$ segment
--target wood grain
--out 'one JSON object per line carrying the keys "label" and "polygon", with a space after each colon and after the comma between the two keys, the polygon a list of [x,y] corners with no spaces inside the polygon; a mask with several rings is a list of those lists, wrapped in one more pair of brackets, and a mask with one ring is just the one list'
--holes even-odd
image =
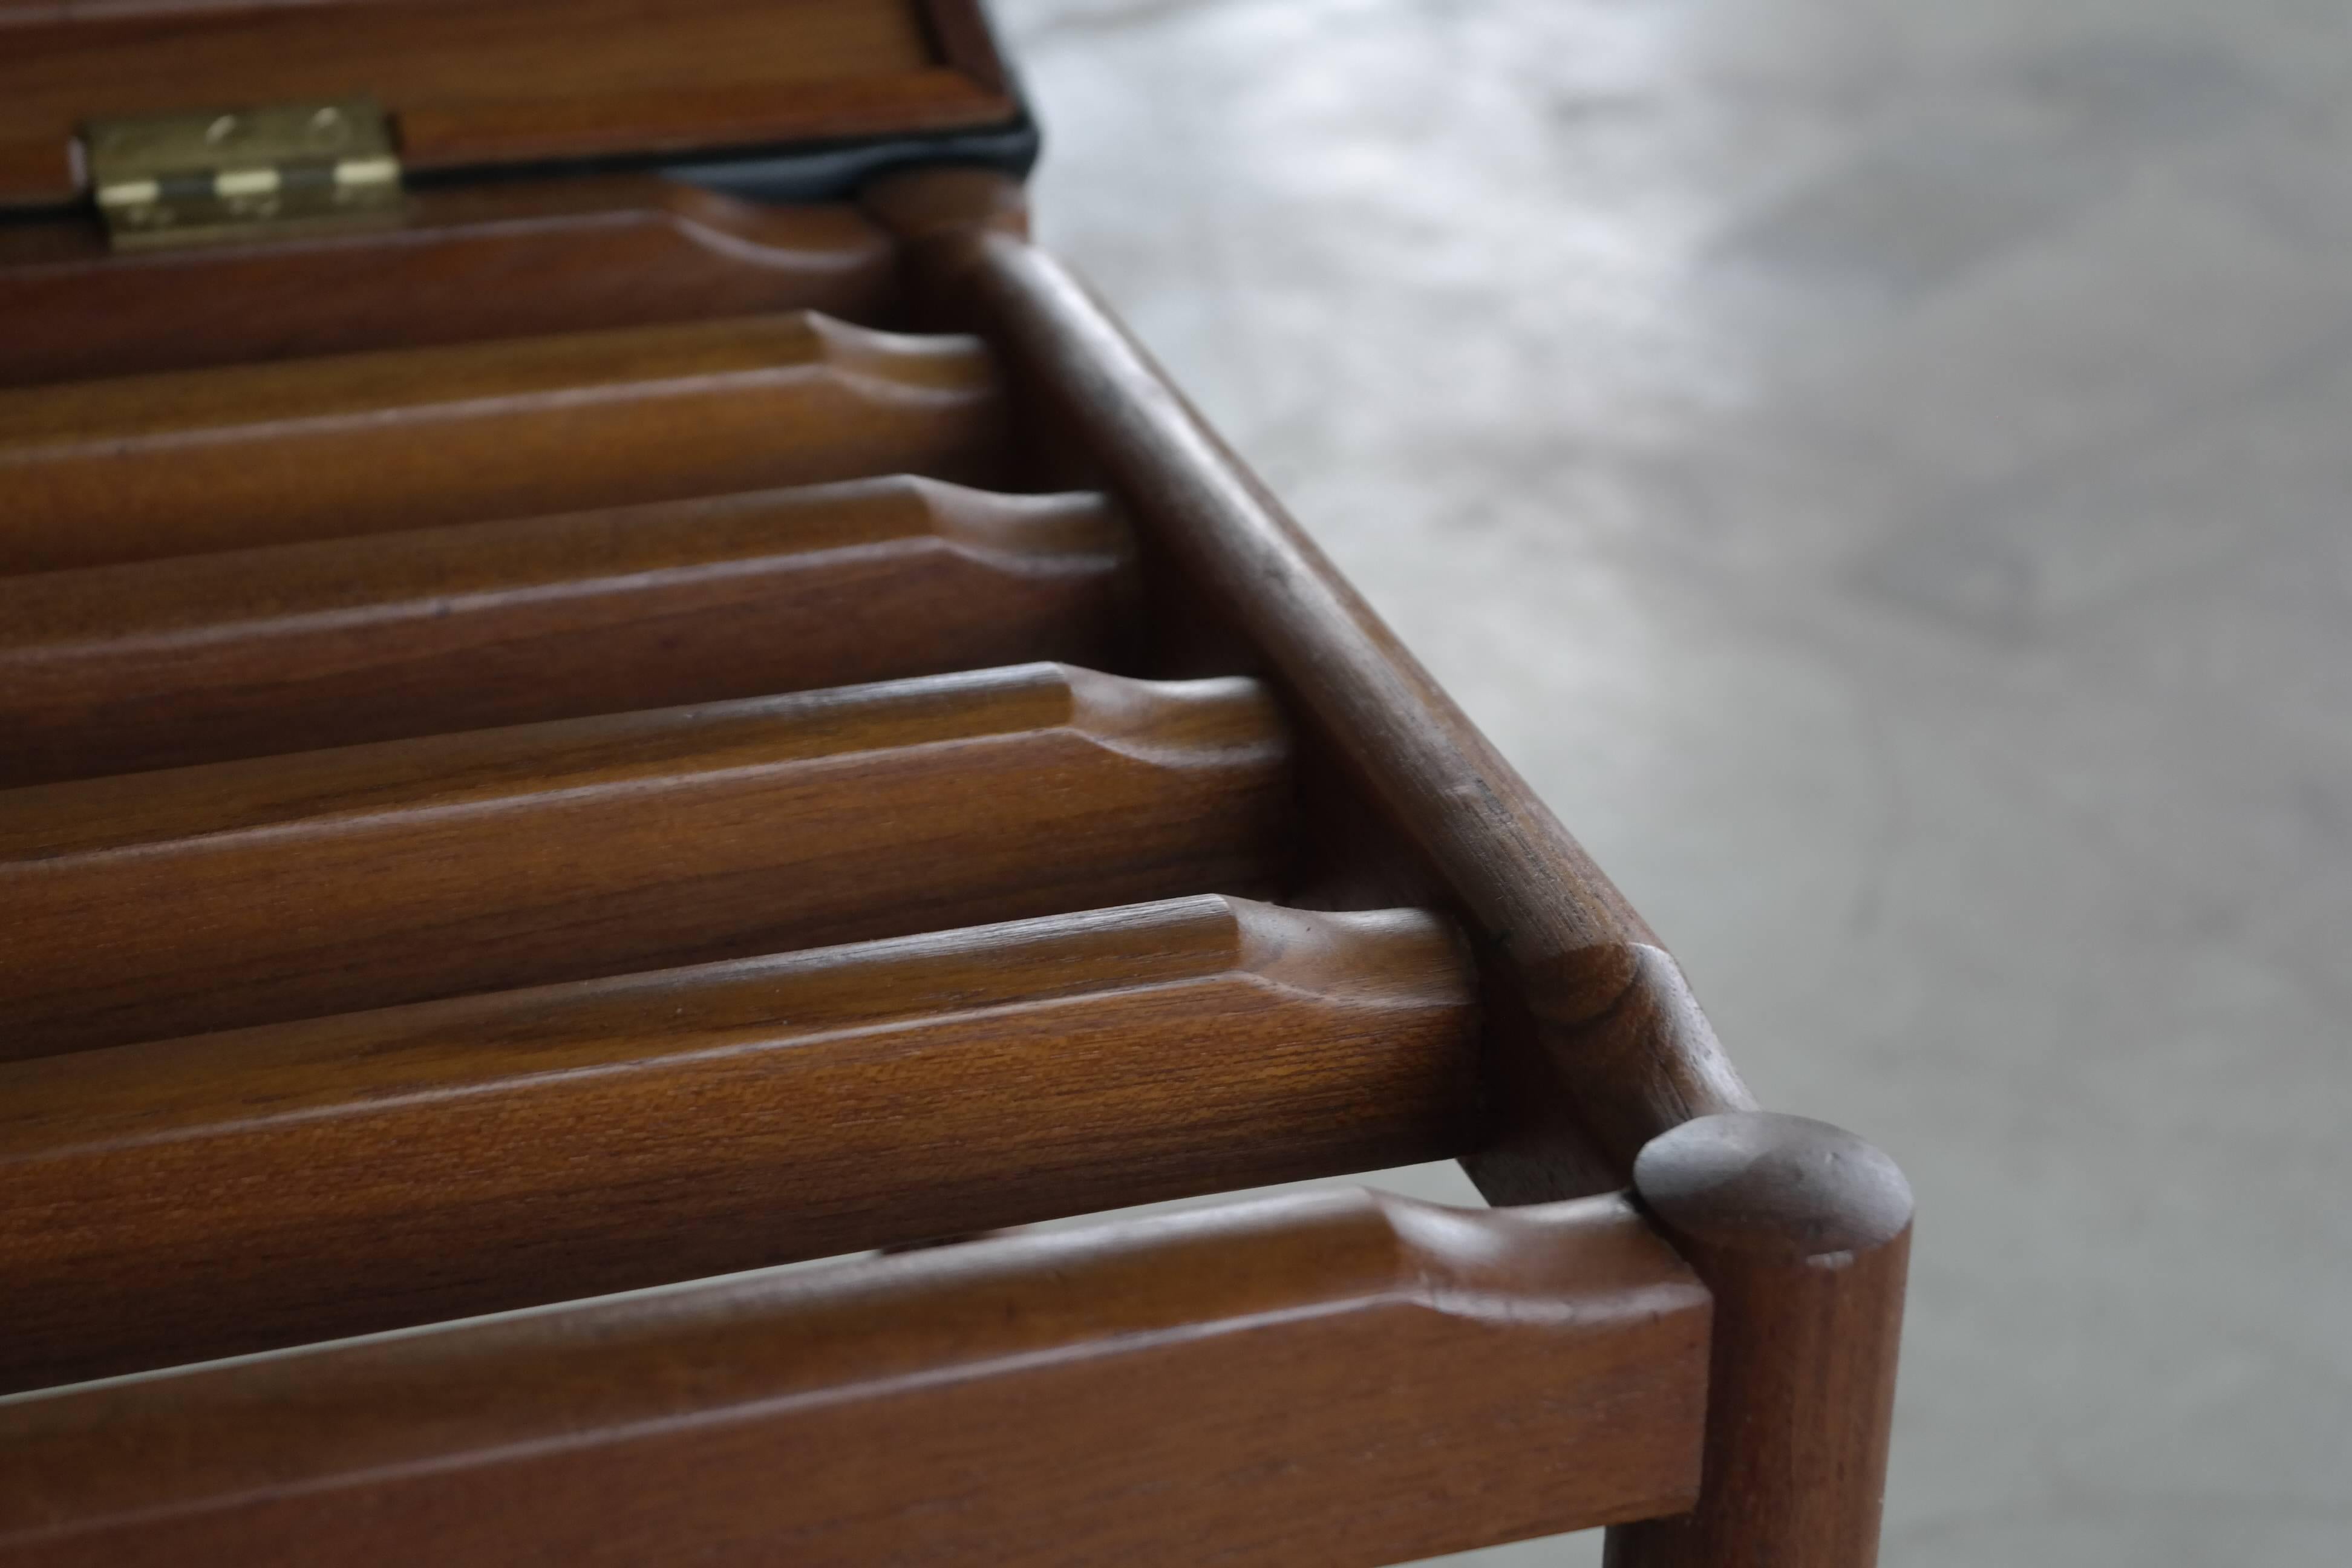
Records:
{"label": "wood grain", "polygon": [[942,61],[912,0],[345,0],[341,4],[215,4],[0,5],[0,204],[65,201],[77,190],[68,147],[85,119],[373,95],[394,115],[406,163],[425,170],[552,158],[646,153],[1002,123],[1017,112],[1003,89]]}
{"label": "wood grain", "polygon": [[1370,1565],[1685,1508],[1697,1483],[1709,1300],[1622,1197],[1515,1211],[1456,1211],[1344,1191],[1302,1194],[1060,1234],[1018,1235],[184,1372],[0,1404],[0,1561],[12,1568],[316,1563],[324,1541],[346,1568],[676,1562],[863,1568],[880,1563],[1262,1568]]}
{"label": "wood grain", "polygon": [[412,193],[399,226],[250,244],[113,254],[88,219],[0,226],[0,385],[125,375],[249,362],[469,342],[805,309],[869,324],[886,324],[895,296],[894,254],[887,236],[850,205],[764,206],[648,176],[532,181]]}
{"label": "wood grain", "polygon": [[1097,496],[999,496],[921,479],[898,478],[0,578],[0,787],[499,725],[772,693],[1048,658],[1099,665],[1121,646],[1128,557],[1122,531]]}
{"label": "wood grain", "polygon": [[812,313],[792,313],[0,390],[0,572],[40,571],[908,471],[985,482],[1002,464],[1003,407],[990,358],[974,340],[880,334]]}
{"label": "wood grain", "polygon": [[1207,897],[446,1002],[7,1064],[0,1082],[0,1391],[78,1380],[1162,1199],[1447,1157],[1468,1140],[1476,1090],[1473,993],[1465,964],[1444,922],[1414,910],[1320,914]]}
{"label": "wood grain", "polygon": [[1634,1166],[1637,1198],[1716,1297],[1704,1491],[1689,1513],[1611,1531],[1605,1557],[1610,1568],[1721,1568],[1736,1564],[1804,1564],[1806,1568],[1870,1568],[1876,1563],[1914,1201],[1905,1176],[1885,1155],[1836,1127],[1798,1117],[1752,1112],[1696,1119],[1643,1149]]}
{"label": "wood grain", "polygon": [[1753,1102],[1655,938],[1548,808],[1108,313],[1055,261],[1025,243],[1006,215],[1018,193],[970,170],[894,175],[868,192],[867,206],[910,247],[917,275],[939,312],[987,333],[1036,406],[1033,420],[1075,437],[1171,567],[1186,573],[1253,642],[1304,725],[1344,760],[1391,826],[1445,879],[1496,975],[1522,1006],[1543,1117],[1521,1138],[1465,1162],[1493,1202],[1533,1202],[1584,1189],[1590,1141],[1622,1172],[1649,1138],[1696,1115],[1751,1108]]}
{"label": "wood grain", "polygon": [[0,899],[12,928],[0,957],[0,1054],[16,1058],[460,994],[1206,891],[1256,892],[1278,867],[1290,808],[1284,730],[1265,693],[1246,679],[1144,683],[1052,664],[495,730],[0,792]]}

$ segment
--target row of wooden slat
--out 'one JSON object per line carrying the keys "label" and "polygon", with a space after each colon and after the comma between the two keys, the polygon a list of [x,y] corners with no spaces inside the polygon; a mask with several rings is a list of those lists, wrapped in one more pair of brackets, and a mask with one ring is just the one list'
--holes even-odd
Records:
{"label": "row of wooden slat", "polygon": [[[1449,919],[1423,909],[1293,910],[1303,746],[1262,679],[1139,678],[1137,549],[1100,494],[1030,494],[1009,379],[978,338],[900,336],[805,312],[823,306],[897,321],[900,260],[856,214],[776,215],[615,183],[521,204],[436,197],[389,243],[150,258],[143,272],[263,292],[342,265],[378,275],[343,300],[313,290],[267,331],[117,324],[79,345],[35,332],[0,409],[0,1563],[1108,1562],[1370,1563],[1675,1511],[1698,1488],[1710,1296],[1622,1197],[1469,1215],[1354,1194],[1291,1198],[1055,1235],[1016,1233],[787,1272],[771,1267],[1140,1203],[1463,1153],[1486,1135],[1485,1035],[1472,960]],[[0,243],[0,317],[121,292],[131,271]],[[533,268],[583,244],[608,258],[532,291]]]}
{"label": "row of wooden slat", "polygon": [[19,1302],[0,1349],[0,1391],[103,1375],[1215,1190],[1448,1155],[1461,1146],[1475,1085],[1469,978],[1444,926],[1415,911],[1313,914],[1207,897],[500,994],[0,1066],[0,1273]]}

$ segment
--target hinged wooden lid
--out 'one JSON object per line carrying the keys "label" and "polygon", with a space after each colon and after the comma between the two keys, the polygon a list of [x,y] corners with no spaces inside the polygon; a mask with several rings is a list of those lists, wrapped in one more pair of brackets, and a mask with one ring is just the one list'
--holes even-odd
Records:
{"label": "hinged wooden lid", "polygon": [[973,0],[0,0],[0,205],[56,204],[87,193],[89,180],[77,140],[88,121],[144,115],[373,98],[388,110],[406,168],[420,171],[647,154],[690,153],[897,132],[935,132],[1007,123],[1020,112]]}

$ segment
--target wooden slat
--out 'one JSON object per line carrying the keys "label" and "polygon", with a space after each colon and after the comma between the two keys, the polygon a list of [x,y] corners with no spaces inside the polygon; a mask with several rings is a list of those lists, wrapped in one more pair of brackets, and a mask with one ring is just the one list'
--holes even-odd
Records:
{"label": "wooden slat", "polygon": [[307,355],[332,354],[803,309],[873,322],[889,309],[895,284],[889,239],[852,206],[764,206],[651,177],[612,176],[415,192],[397,228],[242,245],[115,254],[88,218],[0,227],[0,385],[133,374]]}
{"label": "wooden slat", "polygon": [[1359,785],[1454,891],[1523,1029],[1498,1033],[1497,1069],[1510,1102],[1529,1119],[1496,1147],[1465,1161],[1492,1202],[1528,1203],[1591,1190],[1593,1143],[1621,1176],[1647,1140],[1694,1116],[1753,1109],[1754,1102],[1684,984],[1675,961],[1549,810],[1132,340],[1060,265],[1020,237],[1018,187],[987,172],[943,168],[895,176],[868,190],[867,205],[909,246],[936,311],[982,329],[1041,402],[1041,420],[1080,446],[1170,565],[1189,574],[1255,647],[1305,723],[1349,766]]}
{"label": "wooden slat", "polygon": [[855,683],[1044,658],[1100,664],[1117,645],[1126,561],[1123,533],[1097,497],[1005,497],[904,477],[539,519],[366,536],[0,579],[0,787],[507,724]]}
{"label": "wooden slat", "polygon": [[1265,695],[1245,679],[1149,684],[1047,664],[813,693],[480,731],[0,792],[0,900],[11,929],[0,953],[0,1056],[20,1058],[452,995],[1212,890],[1254,891],[1276,865],[1289,805],[1284,731]]}
{"label": "wooden slat", "polygon": [[1017,1235],[873,1259],[65,1391],[0,1404],[0,1557],[10,1568],[335,1562],[346,1568],[679,1562],[858,1568],[882,1563],[1353,1568],[1682,1509],[1697,1491],[1709,1304],[1706,1291],[1619,1196],[1514,1211],[1454,1211],[1359,1193],[1318,1193],[1054,1235]]}
{"label": "wooden slat", "polygon": [[1001,464],[1003,407],[988,356],[975,340],[880,334],[811,313],[792,313],[0,390],[0,571],[37,571],[908,471],[984,481]]}
{"label": "wooden slat", "polygon": [[8,1280],[0,1390],[37,1386],[1212,1191],[1443,1158],[1465,1146],[1476,1093],[1473,998],[1465,963],[1442,921],[1416,910],[1315,913],[1208,897],[0,1065],[0,1278]]}
{"label": "wooden slat", "polygon": [[940,59],[915,0],[297,0],[289,4],[177,0],[8,0],[0,5],[0,204],[69,200],[78,188],[69,152],[84,119],[373,95],[395,116],[404,162],[419,170],[553,158],[625,155],[1003,123],[1017,112],[1003,88]]}

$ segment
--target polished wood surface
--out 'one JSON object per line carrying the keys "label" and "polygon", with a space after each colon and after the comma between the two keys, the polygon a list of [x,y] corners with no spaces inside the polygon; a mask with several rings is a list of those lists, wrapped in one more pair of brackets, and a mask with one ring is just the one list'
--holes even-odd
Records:
{"label": "polished wood surface", "polygon": [[0,1403],[0,1563],[24,1566],[316,1563],[349,1565],[700,1563],[867,1568],[877,1563],[1264,1568],[1374,1564],[1685,1508],[1697,1489],[1709,1304],[1704,1289],[1619,1196],[1520,1211],[1463,1212],[1344,1191],[1302,1194],[1066,1233],[1016,1235],[158,1376]]}
{"label": "polished wood surface", "polygon": [[0,900],[12,929],[0,955],[0,1056],[35,1056],[523,985],[1204,891],[1261,889],[1278,866],[1290,809],[1283,728],[1265,693],[1245,679],[1151,684],[1048,664],[482,731],[0,791]]}
{"label": "polished wood surface", "polygon": [[608,176],[415,191],[397,226],[246,244],[114,254],[89,218],[0,226],[0,385],[133,374],[234,363],[807,309],[851,321],[880,324],[894,308],[894,255],[887,236],[852,206],[764,206],[650,176]]}
{"label": "polished wood surface", "polygon": [[0,5],[0,204],[65,201],[76,193],[69,145],[86,119],[373,95],[395,117],[404,161],[416,170],[598,155],[649,153],[1004,123],[1017,112],[1000,79],[974,73],[972,59],[941,56],[932,34],[949,30],[969,48],[968,29],[937,29],[929,13],[954,17],[971,9],[970,0],[666,0],[656,7],[633,0],[314,0],[288,4],[190,3],[186,0],[11,0]]}
{"label": "polished wood surface", "polygon": [[1476,1082],[1472,980],[1449,929],[1417,910],[1315,913],[1202,898],[68,1055],[0,1066],[0,1391],[77,1380],[1133,1204],[1449,1156],[1470,1140]]}
{"label": "polished wood surface", "polygon": [[0,578],[0,787],[499,725],[772,693],[1048,658],[1099,665],[1120,646],[1129,562],[1124,533],[1097,496],[999,496],[921,479],[898,478]]}
{"label": "polished wood surface", "polygon": [[[1524,1008],[1549,1102],[1574,1104],[1574,1127],[1622,1171],[1647,1140],[1693,1116],[1750,1108],[1753,1102],[1654,937],[1544,805],[1123,331],[1060,265],[1020,238],[1011,183],[970,171],[923,171],[879,183],[868,207],[910,246],[939,308],[991,337],[1042,406],[1039,420],[1073,433],[1171,565],[1190,574],[1255,646],[1301,718],[1345,760],[1395,829],[1428,858],[1460,900],[1490,961]],[[1591,1170],[1582,1152],[1549,1149],[1542,1136],[1470,1162],[1490,1200],[1523,1203],[1563,1195]]]}
{"label": "polished wood surface", "polygon": [[1872,1568],[1876,1562],[1913,1213],[1912,1191],[1885,1154],[1836,1127],[1798,1117],[1751,1112],[1696,1119],[1660,1137],[1639,1154],[1634,1173],[1638,1201],[1706,1282],[1715,1300],[1704,1492],[1690,1513],[1612,1531],[1605,1557],[1610,1568],[1718,1568],[1730,1563],[1802,1563],[1808,1568]]}
{"label": "polished wood surface", "polygon": [[990,357],[972,339],[880,334],[812,313],[782,314],[0,390],[0,573],[47,570],[909,471],[984,482],[1003,465],[1003,406]]}
{"label": "polished wood surface", "polygon": [[[0,1398],[0,1563],[1379,1563],[1604,1524],[1612,1568],[1872,1567],[1887,1445],[1911,1197],[1885,1157],[1832,1127],[1755,1111],[1672,957],[1540,803],[1082,286],[1030,247],[1018,184],[966,166],[885,177],[859,203],[889,262],[886,321],[961,335],[908,338],[780,314],[72,383],[1,394],[0,729],[17,700],[38,766],[147,768],[228,747],[271,754],[0,790],[0,1385],[152,1367],[140,1377]],[[1004,1229],[1044,1215],[1454,1152],[1496,1211],[1327,1194],[1050,1234]],[[486,110],[473,145],[661,121],[610,79],[586,93]],[[1004,87],[976,16],[928,6],[918,76]],[[1076,660],[840,685],[921,647],[935,669],[1048,653]],[[162,1363],[404,1324],[408,1333],[173,1371]],[[648,92],[697,89],[706,132],[739,116],[722,81],[670,74]],[[321,13],[420,17],[443,0],[309,0]],[[119,0],[123,26],[168,32],[173,0]],[[68,26],[0,0],[0,37]],[[876,1245],[881,1258],[706,1277]],[[803,111],[840,102],[809,62]],[[686,32],[739,0],[691,0]],[[977,496],[943,480],[1063,493]],[[563,1300],[701,1275],[641,1296]]]}

